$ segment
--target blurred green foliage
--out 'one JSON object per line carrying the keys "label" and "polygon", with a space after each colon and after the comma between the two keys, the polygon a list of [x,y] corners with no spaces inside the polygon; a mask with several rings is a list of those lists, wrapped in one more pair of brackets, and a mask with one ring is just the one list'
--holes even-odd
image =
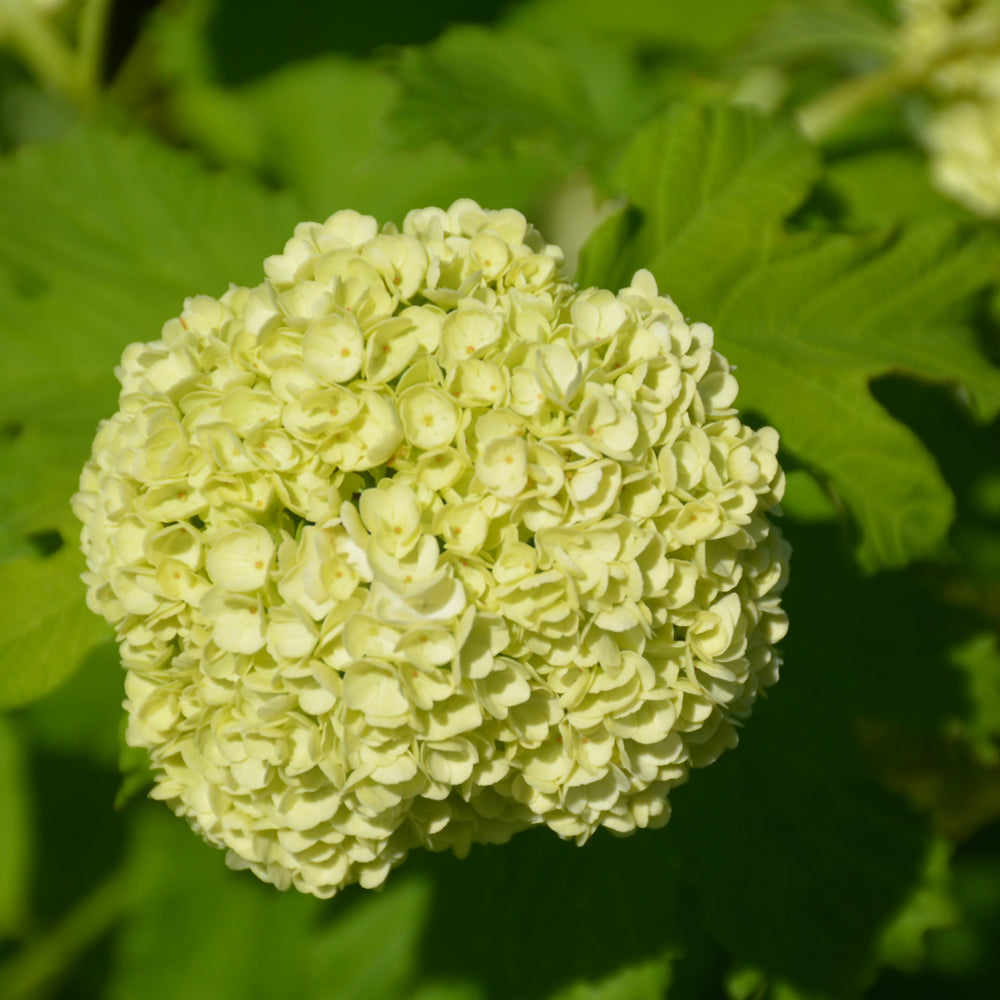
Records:
{"label": "blurred green foliage", "polygon": [[[387,0],[364,5],[167,0],[163,3],[69,4],[51,26],[73,45],[89,37],[79,12],[107,16],[89,90],[49,79],[13,46],[0,53],[0,905],[0,998],[404,1000],[796,1000],[994,995],[1000,915],[1000,404],[997,230],[934,191],[901,95],[859,111],[817,142],[803,137],[794,120],[855,75],[878,71],[892,56],[893,7],[886,3],[543,0],[423,6]],[[153,339],[187,296],[259,280],[261,259],[279,249],[297,221],[350,207],[399,221],[407,209],[466,196],[524,211],[551,240],[581,253],[580,280],[615,287],[646,266],[691,318],[710,322],[741,383],[741,406],[781,431],[790,476],[784,527],[795,549],[783,681],[759,704],[738,748],[673,794],[669,827],[620,840],[601,833],[581,849],[536,830],[503,847],[475,847],[467,860],[415,854],[378,895],[353,887],[331,902],[284,894],[232,870],[161,804],[142,800],[143,765],[121,745],[121,675],[109,630],[86,609],[68,502],[98,421],[115,408],[114,367],[126,343]]]}

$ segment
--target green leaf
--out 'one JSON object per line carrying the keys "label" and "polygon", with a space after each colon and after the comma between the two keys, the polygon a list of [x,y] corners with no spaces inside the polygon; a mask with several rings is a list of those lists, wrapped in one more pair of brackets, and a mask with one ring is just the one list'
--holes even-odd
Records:
{"label": "green leaf", "polygon": [[878,147],[835,158],[829,165],[823,184],[837,205],[838,216],[844,226],[857,230],[894,225],[899,222],[944,215],[960,220],[964,211],[954,202],[944,197],[932,184],[926,155],[912,146],[891,146],[887,148],[880,142]]}
{"label": "green leaf", "polygon": [[776,125],[757,114],[725,106],[678,105],[643,129],[632,142],[620,170],[619,186],[630,200],[629,207],[600,226],[583,250],[578,278],[582,285],[627,286],[635,270],[644,267],[653,271],[683,310],[718,301],[735,280],[766,258],[772,243],[779,238],[782,220],[803,200],[819,174],[816,152],[789,126]]}
{"label": "green leaf", "polygon": [[660,1000],[668,994],[671,977],[671,955],[633,964],[596,983],[578,983],[552,996],[551,1000]]}
{"label": "green leaf", "polygon": [[986,239],[970,238],[947,222],[918,226],[883,240],[833,236],[758,269],[740,281],[717,307],[697,311],[717,328],[720,348],[738,367],[742,406],[765,414],[781,432],[784,446],[830,479],[857,520],[861,535],[857,556],[866,569],[901,565],[939,550],[954,517],[954,499],[931,454],[913,432],[889,415],[870,395],[870,382],[882,374],[898,373],[961,386],[974,413],[985,420],[1000,409],[1000,376],[981,355],[970,332],[960,323],[965,301],[990,279],[996,255]]}
{"label": "green leaf", "polygon": [[22,930],[27,912],[28,890],[33,858],[31,829],[29,787],[25,756],[20,735],[7,719],[0,715],[0,836],[0,938],[16,935]]}
{"label": "green leaf", "polygon": [[637,268],[648,267],[687,315],[715,326],[718,347],[738,369],[742,407],[764,415],[781,431],[784,445],[804,464],[827,477],[849,506],[861,530],[858,558],[865,567],[896,566],[937,551],[953,518],[954,499],[931,456],[913,433],[893,418],[870,396],[869,383],[890,371],[959,386],[975,415],[985,420],[1000,410],[1000,374],[984,360],[963,320],[973,294],[987,285],[996,272],[997,252],[987,236],[966,233],[947,220],[936,220],[887,236],[858,237],[784,232],[782,219],[800,202],[815,175],[815,162],[806,144],[786,128],[734,108],[677,108],[641,133],[626,158],[620,184],[630,199],[630,206],[597,230],[581,254],[581,282],[624,286]]}
{"label": "green leaf", "polygon": [[708,925],[739,962],[764,969],[768,976],[822,996],[852,996],[874,968],[873,942],[912,893],[926,850],[927,835],[896,799],[877,788],[860,763],[844,719],[832,718],[812,695],[786,681],[770,700],[759,706],[738,747],[672,795],[674,814],[668,833],[686,876],[697,889]]}
{"label": "green leaf", "polygon": [[962,672],[967,686],[968,716],[959,723],[962,734],[969,741],[977,755],[984,763],[995,764],[1000,760],[1000,654],[996,635],[989,632],[981,632],[970,637],[952,651],[951,662]]}
{"label": "green leaf", "polygon": [[844,62],[872,64],[885,61],[894,55],[896,44],[894,26],[876,14],[866,5],[845,0],[810,0],[804,3],[779,3],[762,18],[746,41],[738,48],[734,60],[736,66],[790,66],[808,64],[820,59],[833,59]]}
{"label": "green leaf", "polygon": [[68,545],[51,557],[41,560],[29,557],[19,557],[0,564],[0,709],[23,705],[42,697],[63,683],[77,668],[89,651],[109,637],[109,627],[86,607],[84,588],[78,577],[84,566],[82,556]]}
{"label": "green leaf", "polygon": [[[38,555],[37,542],[54,532],[64,541],[75,541],[80,527],[71,512],[69,500],[75,490],[99,419],[114,412],[117,386],[113,377],[113,360],[102,373],[80,371],[60,372],[58,359],[53,359],[50,377],[23,367],[19,372],[13,365],[0,378],[5,398],[0,398],[0,421],[6,421],[10,433],[6,441],[0,440],[0,560],[16,555]],[[0,315],[0,349],[19,348],[5,321],[14,317],[15,305],[6,316]],[[0,309],[5,309],[3,292],[0,288]],[[38,357],[37,365],[40,370],[44,358]]]}
{"label": "green leaf", "polygon": [[419,145],[430,139],[445,138],[464,151],[473,153],[489,146],[507,146],[526,135],[542,135],[574,150],[586,146],[593,138],[596,128],[579,73],[565,53],[554,46],[522,35],[502,34],[472,26],[454,27],[429,46],[408,48],[402,53],[396,72],[404,91],[389,120],[390,127],[406,145]]}
{"label": "green leaf", "polygon": [[431,875],[435,891],[420,951],[422,975],[432,980],[451,979],[480,983],[487,997],[516,997],[520,1000],[599,996],[663,996],[652,992],[655,983],[669,983],[671,1000],[694,1000],[711,994],[721,957],[717,946],[701,921],[697,894],[682,887],[679,856],[669,830],[639,832],[633,837],[619,839],[602,830],[582,847],[558,840],[550,831],[540,829],[519,834],[506,846],[474,846],[468,857],[460,861],[447,855],[413,852],[403,872]]}
{"label": "green leaf", "polygon": [[611,157],[631,130],[654,110],[659,99],[651,80],[642,76],[635,61],[628,58],[622,48],[594,38],[585,40],[565,35],[556,44],[515,32],[460,26],[451,29],[430,45],[403,50],[394,71],[403,89],[386,122],[403,148],[416,148],[429,141],[443,140],[464,153],[477,154],[488,149],[518,149],[528,140],[549,142],[568,166],[589,159]]}
{"label": "green leaf", "polygon": [[814,477],[804,470],[797,469],[786,472],[786,490],[781,504],[783,512],[797,520],[809,523],[815,523],[835,520],[837,515],[836,507],[831,499]]}
{"label": "green leaf", "polygon": [[479,986],[470,982],[453,982],[431,981],[416,988],[411,992],[407,994],[405,1000],[487,1000],[489,995],[485,986]]}
{"label": "green leaf", "polygon": [[929,848],[921,881],[881,933],[878,944],[878,954],[881,963],[905,970],[916,971],[923,967],[926,956],[926,935],[931,931],[953,926],[959,920],[959,912],[952,894],[949,866],[950,844],[942,839],[936,839]]}
{"label": "green leaf", "polygon": [[747,966],[739,966],[729,972],[726,977],[725,984],[726,996],[731,1000],[821,1000],[824,994],[818,991],[803,991],[780,980],[773,980],[758,968]]}

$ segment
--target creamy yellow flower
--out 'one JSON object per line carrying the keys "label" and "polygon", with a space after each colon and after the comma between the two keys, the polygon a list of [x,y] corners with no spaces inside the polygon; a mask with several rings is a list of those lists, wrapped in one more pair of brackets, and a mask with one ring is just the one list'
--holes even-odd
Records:
{"label": "creamy yellow flower", "polygon": [[602,825],[620,834],[668,821],[668,791],[735,742],[735,723],[749,713],[759,688],[776,680],[788,550],[764,515],[780,501],[783,484],[774,431],[744,428],[732,408],[737,386],[704,323],[690,325],[645,271],[622,291],[578,290],[560,275],[561,257],[515,211],[492,212],[465,200],[409,214],[400,230],[351,211],[297,227],[283,254],[266,259],[263,285],[190,300],[157,342],[130,346],[122,357],[120,411],[100,426],[74,502],[88,564],[88,604],[117,626],[126,676],[129,742],[148,751],[156,777],[154,792],[239,866],[272,883],[328,897],[350,882],[376,887],[414,846],[465,854],[473,842],[499,843],[536,824],[582,843]]}

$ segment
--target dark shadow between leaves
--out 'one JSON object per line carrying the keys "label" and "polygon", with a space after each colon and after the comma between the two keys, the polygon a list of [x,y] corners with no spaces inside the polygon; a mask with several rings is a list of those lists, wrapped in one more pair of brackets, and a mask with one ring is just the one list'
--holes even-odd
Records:
{"label": "dark shadow between leaves", "polygon": [[17,296],[27,300],[39,299],[49,291],[49,284],[46,278],[35,270],[29,268],[19,261],[6,260],[0,262],[0,277]]}
{"label": "dark shadow between leaves", "polygon": [[11,420],[0,423],[0,443],[8,444],[14,442],[23,434],[25,429],[23,423],[18,421]]}
{"label": "dark shadow between leaves", "polygon": [[879,789],[865,770],[845,723],[820,702],[787,690],[759,708],[740,747],[703,773],[675,796],[675,817],[670,830],[686,875],[699,893],[708,925],[738,960],[803,989],[829,995],[852,994],[869,973],[881,931],[916,885],[928,842],[928,834],[903,803]]}
{"label": "dark shadow between leaves", "polygon": [[124,851],[125,833],[122,818],[111,809],[119,779],[116,770],[96,766],[80,756],[36,750],[32,760],[32,787],[35,791],[36,856],[44,861],[37,869],[33,894],[34,916],[42,923],[52,920],[69,908],[117,867]]}
{"label": "dark shadow between leaves", "polygon": [[56,530],[44,530],[28,534],[27,539],[34,551],[43,558],[50,556],[62,549],[65,542],[60,532]]}
{"label": "dark shadow between leaves", "polygon": [[791,584],[784,600],[792,627],[782,647],[786,663],[782,682],[773,694],[777,700],[788,687],[821,704],[828,715],[852,726],[856,720],[871,718],[925,731],[938,731],[949,719],[963,716],[969,708],[963,677],[948,661],[948,651],[982,623],[971,613],[945,604],[929,580],[915,570],[862,575],[849,560],[835,527],[804,526],[787,519],[783,528],[793,547]]}
{"label": "dark shadow between leaves", "polygon": [[422,44],[431,41],[451,22],[488,23],[496,19],[512,0],[482,0],[472,7],[464,0],[440,0],[435,5],[415,4],[402,0],[382,0],[362,5],[305,3],[298,0],[284,3],[280,16],[275,16],[273,4],[264,0],[219,0],[215,16],[209,27],[209,36],[217,57],[220,78],[228,84],[239,84],[300,59],[332,53],[363,57],[386,45]]}
{"label": "dark shadow between leaves", "polygon": [[601,832],[580,849],[545,830],[535,830],[518,835],[506,847],[477,846],[463,862],[444,855],[414,855],[406,864],[429,871],[435,882],[435,894],[421,951],[424,975],[475,980],[492,1000],[539,1000],[579,979],[599,980],[632,963],[675,952],[682,956],[672,970],[673,986],[684,996],[706,997],[706,974],[718,965],[716,947],[700,929],[695,898],[678,876],[676,858],[663,832],[645,832],[623,840]]}
{"label": "dark shadow between leaves", "polygon": [[864,577],[847,560],[833,528],[784,525],[793,544],[792,583],[784,601],[791,621],[781,682],[759,703],[738,747],[674,794],[674,819],[667,832],[675,841],[683,872],[701,892],[708,923],[738,959],[806,990],[838,995],[855,991],[871,973],[881,932],[916,887],[931,837],[927,826],[904,802],[879,786],[859,748],[855,730],[861,720],[878,719],[921,731],[935,731],[966,708],[962,679],[946,660],[945,651],[967,626],[963,616],[942,605],[914,572]]}
{"label": "dark shadow between leaves", "polygon": [[[959,402],[954,388],[920,382],[903,376],[888,376],[874,381],[871,387],[873,395],[890,413],[913,429],[937,460],[948,483],[956,495],[958,515],[964,519],[980,519],[981,515],[974,502],[977,486],[987,476],[1000,476],[1000,419],[987,424],[976,424]],[[990,350],[989,337],[984,333],[981,346]],[[994,522],[990,527],[1000,530],[1000,522]]]}

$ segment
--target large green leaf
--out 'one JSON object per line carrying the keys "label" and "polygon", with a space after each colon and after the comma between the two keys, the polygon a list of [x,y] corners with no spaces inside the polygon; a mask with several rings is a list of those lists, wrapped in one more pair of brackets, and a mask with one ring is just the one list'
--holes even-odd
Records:
{"label": "large green leaf", "polygon": [[476,846],[462,862],[448,856],[414,851],[404,869],[431,873],[435,890],[420,949],[422,978],[467,980],[481,984],[487,1000],[580,1000],[600,997],[615,1000],[648,1000],[668,994],[672,1000],[692,1000],[709,995],[723,955],[701,920],[698,894],[685,886],[679,868],[683,863],[669,829],[658,832],[642,832],[624,840],[601,832],[582,848],[557,839],[549,830],[535,830],[520,834],[504,847]]}
{"label": "large green leaf", "polygon": [[911,814],[875,786],[860,763],[841,720],[825,718],[818,707],[788,689],[759,709],[739,749],[694,778],[690,786],[674,797],[675,814],[670,833],[684,861],[684,871],[698,889],[704,914],[713,932],[742,961],[757,964],[770,974],[827,997],[849,995],[869,976],[878,959],[875,942],[882,929],[908,901],[926,849],[926,836]]}
{"label": "large green leaf", "polygon": [[791,127],[773,124],[759,115],[729,107],[677,105],[645,128],[633,139],[620,170],[619,186],[629,199],[629,207],[605,221],[584,248],[578,277],[581,283],[619,287],[629,283],[635,270],[642,267],[652,270],[683,309],[692,311],[718,302],[735,281],[766,258],[781,233],[782,220],[803,200],[820,172],[816,153]]}
{"label": "large green leaf", "polygon": [[542,135],[570,148],[588,145],[598,128],[580,73],[565,52],[552,45],[517,34],[504,35],[471,26],[455,27],[430,46],[409,48],[403,52],[396,72],[403,85],[402,99],[390,118],[393,129],[406,142],[418,145],[428,139],[447,138],[459,148],[474,152],[490,145],[509,145],[526,135]]}
{"label": "large green leaf", "polygon": [[759,704],[741,732],[741,745],[673,793],[674,815],[664,837],[679,857],[679,868],[693,885],[710,926],[741,965],[762,969],[769,982],[784,982],[801,992],[773,994],[817,998],[856,996],[884,962],[919,962],[922,935],[950,918],[939,870],[941,842],[902,799],[879,786],[854,736],[860,719],[884,720],[931,731],[946,726],[962,700],[962,678],[946,662],[953,631],[965,623],[940,604],[912,571],[865,576],[844,558],[834,529],[791,524],[794,582],[784,599],[793,628],[783,644],[786,660],[781,681]]}
{"label": "large green leaf", "polygon": [[714,325],[719,347],[738,368],[742,407],[764,414],[781,431],[784,445],[809,467],[825,475],[845,500],[860,527],[859,559],[866,568],[901,565],[937,550],[953,518],[953,498],[930,453],[910,430],[890,416],[870,395],[870,381],[891,372],[959,385],[976,416],[988,419],[1000,409],[1000,376],[979,351],[963,320],[972,296],[995,276],[998,254],[986,236],[970,235],[943,218],[880,237],[786,233],[781,221],[801,199],[815,174],[809,148],[789,130],[733,108],[693,108],[681,106],[640,133],[627,157],[621,181],[631,205],[599,228],[583,251],[582,282],[623,285],[638,267],[648,267],[687,315]]}
{"label": "large green leaf", "polygon": [[[185,296],[223,293],[229,282],[258,283],[263,257],[281,249],[299,214],[290,198],[269,194],[241,176],[209,174],[193,157],[173,152],[139,135],[123,138],[83,128],[64,142],[29,149],[0,165],[0,348],[4,361],[0,376],[0,575],[0,704],[19,704],[40,697],[71,674],[89,649],[107,636],[106,627],[85,608],[83,587],[77,578],[84,564],[72,550],[77,527],[68,507],[98,421],[114,412],[117,389],[113,369],[127,343],[157,339],[163,323],[181,309]],[[34,550],[53,551],[65,540],[67,547],[42,560]]]}
{"label": "large green leaf", "polygon": [[514,148],[525,139],[551,141],[569,163],[603,152],[602,145],[618,143],[650,111],[656,100],[647,80],[644,87],[635,66],[619,48],[591,40],[587,44],[562,38],[559,45],[522,34],[462,26],[451,29],[431,45],[404,50],[395,71],[403,87],[400,99],[389,117],[389,126],[404,145],[412,146],[442,138],[460,150],[474,153],[489,148]]}

